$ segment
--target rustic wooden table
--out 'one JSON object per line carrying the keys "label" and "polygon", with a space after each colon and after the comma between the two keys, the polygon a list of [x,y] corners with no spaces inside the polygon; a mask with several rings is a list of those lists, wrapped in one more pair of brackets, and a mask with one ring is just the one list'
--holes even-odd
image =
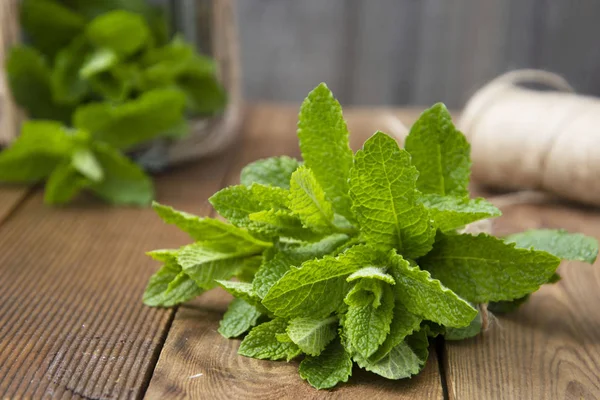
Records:
{"label": "rustic wooden table", "polygon": [[[489,331],[480,337],[457,344],[438,341],[422,374],[409,380],[389,381],[356,370],[350,382],[330,392],[313,390],[297,375],[297,363],[261,361],[242,357],[235,354],[240,341],[223,339],[217,332],[218,323],[231,297],[218,289],[176,309],[156,309],[145,307],[140,300],[148,278],[159,266],[143,254],[148,250],[178,246],[190,242],[186,235],[165,224],[149,209],[112,208],[86,198],[67,208],[43,207],[41,190],[2,187],[0,191],[0,399],[52,397],[94,399],[130,398],[261,399],[307,398],[406,399],[600,399],[600,268],[576,262],[565,263],[559,268],[564,280],[540,289],[522,309],[512,316],[498,318]],[[242,166],[255,159],[281,154],[299,156],[295,133],[297,107],[261,105],[248,108],[240,142],[227,153],[175,169],[156,178],[159,201],[199,215],[212,214],[207,198],[221,187],[236,183]],[[600,210],[586,209],[567,204],[547,203],[507,207],[494,228],[498,235],[538,227],[566,228],[600,238]],[[393,113],[409,123],[417,117],[415,110],[354,109],[346,112],[354,149],[377,129],[387,130],[386,114]]]}

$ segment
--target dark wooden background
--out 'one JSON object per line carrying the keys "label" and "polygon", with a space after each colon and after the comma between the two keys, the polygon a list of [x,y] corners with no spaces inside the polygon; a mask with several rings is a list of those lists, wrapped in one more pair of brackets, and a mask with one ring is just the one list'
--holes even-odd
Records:
{"label": "dark wooden background", "polygon": [[600,0],[299,0],[237,0],[246,95],[249,100],[300,101],[318,82],[325,81],[344,104],[412,104],[427,105],[441,100],[454,109],[461,107],[477,88],[504,71],[520,68],[540,68],[563,74],[580,92],[600,95]]}

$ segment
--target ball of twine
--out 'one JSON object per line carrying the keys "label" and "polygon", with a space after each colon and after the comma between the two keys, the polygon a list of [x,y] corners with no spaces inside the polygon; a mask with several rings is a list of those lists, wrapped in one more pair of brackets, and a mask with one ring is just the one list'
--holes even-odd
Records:
{"label": "ball of twine", "polygon": [[[476,181],[495,188],[544,190],[566,198],[600,207],[600,100],[592,97],[576,95],[570,85],[558,75],[538,70],[517,70],[500,76],[482,88],[469,100],[458,125],[468,138],[472,146],[473,176]],[[534,83],[546,86],[556,91],[540,91],[519,87],[524,83]]]}

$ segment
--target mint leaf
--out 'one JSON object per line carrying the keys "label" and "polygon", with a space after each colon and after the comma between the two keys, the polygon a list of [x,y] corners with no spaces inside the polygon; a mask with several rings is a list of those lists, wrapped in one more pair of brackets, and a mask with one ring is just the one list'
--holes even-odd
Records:
{"label": "mint leaf", "polygon": [[444,338],[447,340],[453,340],[451,341],[461,340],[474,337],[478,335],[481,331],[482,326],[482,322],[480,313],[478,313],[476,317],[471,321],[470,325],[462,328],[455,328],[449,327],[445,329]]}
{"label": "mint leaf", "polygon": [[127,149],[155,138],[179,123],[182,118],[185,100],[182,93],[174,90],[166,89],[146,92],[136,100],[132,100],[120,105],[115,105],[110,102],[89,104],[79,107],[74,116],[74,125],[79,128],[93,133],[93,135],[97,140],[105,142],[119,149]]}
{"label": "mint leaf", "polygon": [[[105,71],[94,71],[95,74],[89,78],[89,84],[93,90],[110,102],[119,104],[127,101],[133,93],[139,89],[140,72],[138,64],[126,64],[122,63],[113,66],[109,69]],[[186,121],[181,120],[161,134],[161,137],[171,137],[171,130],[184,132],[175,137],[184,136],[188,132],[180,126],[187,127]],[[107,66],[94,65],[94,68],[103,68]],[[87,60],[90,62],[100,60]],[[91,66],[86,64],[83,68]],[[107,58],[105,62],[111,62]],[[110,57],[107,52],[106,57]]]}
{"label": "mint leaf", "polygon": [[393,251],[390,254],[390,271],[396,282],[395,289],[397,299],[411,312],[421,316],[425,319],[447,326],[456,327],[463,327],[468,325],[476,315],[477,311],[455,293],[442,285],[440,281],[432,278],[428,271],[420,270],[418,266],[414,266]]}
{"label": "mint leaf", "polygon": [[515,311],[529,299],[530,295],[529,294],[511,301],[507,301],[491,302],[488,305],[488,311],[489,311],[495,314],[504,314],[509,313]]}
{"label": "mint leaf", "polygon": [[254,327],[244,339],[240,345],[238,354],[248,357],[274,360],[285,359],[288,361],[298,356],[301,352],[297,345],[291,342],[282,342],[278,341],[276,335],[285,333],[287,324],[283,318],[277,318],[273,320]]}
{"label": "mint leaf", "polygon": [[119,62],[118,54],[113,50],[105,48],[101,48],[96,50],[87,57],[78,74],[83,78],[88,79],[100,73],[108,70],[115,66]]}
{"label": "mint leaf", "polygon": [[73,111],[71,107],[57,104],[54,101],[51,86],[51,71],[42,55],[36,49],[20,46],[10,49],[5,65],[8,82],[11,90],[12,95],[16,102],[27,111],[29,117],[35,119],[49,119],[61,121],[66,124],[70,124],[71,119],[71,115]]}
{"label": "mint leaf", "polygon": [[102,181],[104,177],[104,173],[94,153],[89,148],[77,148],[71,156],[71,164],[75,170],[88,179],[94,182]]}
{"label": "mint leaf", "polygon": [[106,48],[114,51],[122,56],[128,56],[140,50],[148,41],[150,37],[150,31],[143,17],[134,13],[122,10],[115,10],[99,16],[89,23],[86,28],[86,37],[98,48]]}
{"label": "mint leaf", "polygon": [[524,232],[510,235],[504,239],[508,243],[515,243],[518,248],[532,248],[536,250],[542,250],[562,259],[582,261],[592,264],[595,262],[598,255],[598,241],[592,237],[577,233],[570,233],[564,230],[531,230]]}
{"label": "mint leaf", "polygon": [[24,0],[20,7],[20,14],[21,26],[26,32],[28,37],[37,49],[41,50],[51,61],[56,53],[70,43],[72,39],[83,31],[85,25],[85,21],[83,17],[56,1],[50,0]]}
{"label": "mint leaf", "polygon": [[90,189],[100,197],[113,204],[146,206],[150,204],[154,197],[154,188],[151,180],[138,165],[133,162],[116,150],[109,146],[103,143],[95,143],[94,148],[94,154],[104,173],[104,179],[91,185]]}
{"label": "mint leaf", "polygon": [[248,215],[249,222],[240,222],[249,228],[248,229],[261,235],[265,235],[269,237],[278,236],[286,238],[293,238],[305,241],[315,241],[324,235],[319,235],[304,227],[299,219],[289,211],[284,209],[271,209],[252,213]]}
{"label": "mint leaf", "polygon": [[225,280],[229,279],[237,273],[243,266],[246,261],[246,258],[252,255],[245,251],[231,252],[224,252],[204,246],[201,242],[182,247],[179,251],[177,257],[178,262],[186,273],[201,287],[205,289],[209,289],[214,288],[217,284],[214,280]]}
{"label": "mint leaf", "polygon": [[428,356],[428,340],[425,332],[420,331],[408,337],[408,338],[396,346],[385,356],[376,362],[372,362],[363,358],[357,354],[353,355],[354,359],[361,368],[370,371],[388,379],[398,379],[407,378],[420,372],[424,366]]}
{"label": "mint leaf", "polygon": [[250,186],[254,183],[280,187],[286,189],[290,189],[290,181],[292,174],[300,165],[299,161],[293,158],[284,156],[274,157],[255,161],[242,169],[240,178],[242,186]]}
{"label": "mint leaf", "polygon": [[394,305],[392,321],[390,327],[390,331],[384,342],[379,347],[376,352],[369,357],[369,363],[376,363],[384,357],[388,355],[392,349],[401,344],[407,336],[418,330],[422,319],[418,316],[408,311],[404,305],[397,300]]}
{"label": "mint leaf", "polygon": [[435,236],[435,231],[431,225],[429,215],[423,206],[417,203],[418,192],[414,189],[418,173],[410,163],[410,154],[399,148],[395,140],[381,132],[377,133],[365,142],[363,149],[356,153],[354,164],[350,174],[350,193],[353,203],[352,208],[361,227],[361,231],[368,242],[383,250],[395,248],[402,254],[411,258],[422,256],[430,250]]}
{"label": "mint leaf", "polygon": [[348,277],[346,281],[350,282],[364,278],[380,280],[380,281],[385,282],[392,285],[395,285],[395,281],[392,276],[386,273],[384,268],[378,267],[368,266],[370,267],[365,267],[355,272]]}
{"label": "mint leaf", "polygon": [[80,71],[85,62],[89,50],[89,45],[84,36],[80,36],[73,39],[71,43],[57,54],[50,78],[53,97],[57,103],[69,105],[75,105],[85,99],[90,93],[89,83],[80,76]]}
{"label": "mint leaf", "polygon": [[348,195],[348,184],[349,172],[352,165],[353,155],[348,143],[348,131],[342,113],[341,107],[325,84],[321,83],[318,87],[311,91],[301,107],[298,122],[298,134],[302,156],[306,164],[313,172],[334,207],[335,211],[350,220],[354,220],[351,210],[351,201]]}
{"label": "mint leaf", "polygon": [[236,298],[231,302],[220,323],[218,330],[219,333],[226,338],[230,338],[237,337],[249,330],[252,327],[256,325],[261,314],[256,308],[240,298]]}
{"label": "mint leaf", "polygon": [[178,77],[177,81],[178,87],[187,95],[187,107],[192,112],[201,115],[210,115],[222,110],[225,106],[227,102],[227,94],[224,87],[220,83],[214,75],[208,76],[204,73],[203,67],[191,68],[182,75]]}
{"label": "mint leaf", "polygon": [[381,286],[382,290],[382,298],[378,307],[376,307],[375,301],[362,305],[349,305],[348,310],[343,321],[343,327],[348,346],[362,357],[367,358],[377,351],[379,347],[385,340],[390,331],[390,325],[393,317],[394,295],[391,288],[386,284],[378,282]]}
{"label": "mint leaf", "polygon": [[419,260],[419,264],[430,271],[431,275],[463,298],[474,303],[484,303],[492,301],[511,300],[518,298],[535,291],[552,277],[560,262],[557,257],[542,251],[519,249],[496,238],[483,234],[477,236],[465,235],[445,235],[441,234],[436,240],[433,250],[424,257]]}
{"label": "mint leaf", "polygon": [[166,223],[175,225],[180,229],[188,234],[194,240],[203,244],[204,247],[211,248],[225,252],[232,252],[239,251],[245,254],[255,254],[259,253],[264,249],[272,246],[273,244],[256,239],[245,230],[215,219],[198,217],[194,215],[181,211],[175,210],[171,207],[154,202],[152,207],[155,211]]}
{"label": "mint leaf", "polygon": [[377,256],[373,251],[365,246],[356,246],[336,257],[327,256],[322,259],[304,262],[300,268],[292,267],[269,291],[263,300],[263,305],[276,315],[284,318],[303,317],[321,318],[327,316],[341,307],[349,285],[345,280],[347,276],[359,269],[362,265],[374,262]]}
{"label": "mint leaf", "polygon": [[332,206],[326,198],[323,190],[317,181],[312,171],[305,166],[301,166],[291,175],[290,190],[290,208],[294,214],[298,215],[304,226],[318,232],[327,233],[337,230],[333,223],[334,218],[334,214]]}
{"label": "mint leaf", "polygon": [[266,313],[267,311],[261,304],[261,299],[253,291],[251,283],[222,280],[216,280],[215,282],[224,289],[235,297],[241,299],[245,301],[249,304],[255,307],[262,313]]}
{"label": "mint leaf", "polygon": [[164,264],[159,271],[151,277],[143,296],[144,304],[152,306],[170,307],[185,302],[194,298],[201,294],[204,290],[200,288],[183,272],[181,267],[177,264],[175,251],[169,251],[162,254]]}
{"label": "mint leaf", "polygon": [[307,380],[309,384],[317,389],[326,389],[331,388],[341,382],[347,382],[352,373],[352,361],[349,355],[341,344],[339,340],[335,340],[317,357],[308,356],[300,363],[299,372],[302,379]]}
{"label": "mint leaf", "polygon": [[459,228],[476,221],[484,219],[497,217],[501,215],[501,211],[483,198],[471,199],[457,197],[436,195],[435,194],[422,196],[421,201],[428,210],[435,226],[442,231],[448,231]]}
{"label": "mint leaf", "polygon": [[348,240],[348,236],[341,234],[336,234],[327,237],[318,242],[300,245],[296,244],[288,245],[279,244],[271,250],[271,253],[265,253],[265,259],[256,274],[252,283],[253,289],[261,298],[265,297],[272,286],[293,266],[298,267],[304,262],[313,259],[320,258],[331,253],[337,248]]}
{"label": "mint leaf", "polygon": [[414,123],[405,142],[405,149],[410,153],[413,165],[419,170],[419,176],[417,182],[417,189],[426,194],[450,195],[460,197],[468,196],[468,188],[471,164],[470,155],[470,146],[463,134],[454,127],[451,117],[444,104],[439,103],[424,111],[418,120]]}
{"label": "mint leaf", "polygon": [[65,204],[72,200],[79,192],[90,184],[90,181],[80,174],[70,162],[63,162],[54,169],[50,175],[45,187],[44,196],[44,203],[51,205],[60,205]]}
{"label": "mint leaf", "polygon": [[28,121],[23,124],[21,134],[11,146],[0,153],[0,182],[32,183],[40,180],[50,175],[52,170],[68,158],[73,149],[76,142],[82,133],[72,132],[62,127],[60,123],[41,121]]}
{"label": "mint leaf", "polygon": [[322,320],[309,318],[297,318],[290,320],[286,331],[290,339],[305,353],[312,356],[318,356],[337,335],[337,317],[330,317]]}
{"label": "mint leaf", "polygon": [[236,225],[246,227],[252,225],[248,215],[262,211],[269,211],[274,208],[279,209],[287,209],[289,191],[277,187],[254,184],[249,188],[241,185],[228,187],[219,191],[209,198],[209,201],[218,213]]}

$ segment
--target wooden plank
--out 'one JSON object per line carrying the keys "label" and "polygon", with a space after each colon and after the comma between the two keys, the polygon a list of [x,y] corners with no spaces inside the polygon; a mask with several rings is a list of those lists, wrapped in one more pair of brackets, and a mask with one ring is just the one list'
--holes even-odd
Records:
{"label": "wooden plank", "polygon": [[7,185],[9,186],[0,186],[0,224],[13,212],[18,205],[25,197],[29,190],[30,189],[26,187],[16,186]]}
{"label": "wooden plank", "polygon": [[[418,376],[410,380],[390,381],[356,369],[352,381],[333,391],[316,391],[300,379],[297,370],[297,361],[288,363],[256,360],[237,355],[239,340],[226,340],[217,333],[218,324],[231,297],[222,291],[215,290],[179,308],[161,354],[147,393],[149,399],[175,398],[248,399],[260,399],[317,398],[442,399],[443,395],[437,360],[433,348],[425,370]],[[243,153],[235,160],[227,184],[237,183],[239,170],[247,163],[256,159],[280,154],[299,155],[295,132],[297,107],[269,107],[256,110],[250,118],[242,145]],[[352,145],[355,149],[378,128],[374,124],[381,121],[374,117],[372,110],[352,111],[345,113],[352,136]],[[415,113],[399,113],[406,119],[415,118]],[[381,111],[384,115],[391,112]]]}
{"label": "wooden plank", "polygon": [[[559,283],[542,287],[520,310],[511,315],[499,317],[485,334],[474,339],[458,343],[446,342],[446,371],[450,397],[454,399],[600,399],[600,315],[596,307],[600,302],[600,261],[593,266],[578,262],[569,262],[561,265],[559,271],[563,278]],[[504,210],[504,214],[495,225],[496,235],[502,235],[533,228],[562,228],[575,232],[580,232],[600,238],[600,211],[588,209],[577,209],[564,204],[514,206]]]}
{"label": "wooden plank", "polygon": [[[139,398],[145,390],[173,315],[172,310],[150,308],[143,305],[141,299],[148,278],[156,269],[156,264],[144,254],[147,250],[180,246],[188,240],[185,234],[169,230],[151,209],[110,207],[95,201],[84,200],[66,208],[49,208],[42,205],[42,194],[38,191],[0,229],[0,398]],[[219,156],[212,159],[179,167],[156,178],[159,201],[194,212],[206,213],[208,209],[207,197],[220,187],[228,166],[228,157]]]}

